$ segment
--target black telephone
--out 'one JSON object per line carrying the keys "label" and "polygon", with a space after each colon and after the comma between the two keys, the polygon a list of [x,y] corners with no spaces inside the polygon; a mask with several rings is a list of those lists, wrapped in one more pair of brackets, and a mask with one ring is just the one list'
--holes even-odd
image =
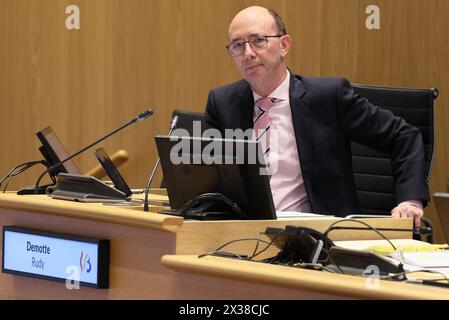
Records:
{"label": "black telephone", "polygon": [[298,263],[317,263],[326,261],[328,257],[328,252],[330,248],[334,246],[333,242],[326,236],[318,231],[310,228],[288,225],[283,229],[270,227],[266,228],[265,233],[275,244],[281,250],[277,256],[273,258],[272,263],[286,264],[288,265]]}
{"label": "black telephone", "polygon": [[304,227],[292,226],[286,226],[285,229],[268,227],[265,232],[270,237],[277,247],[281,249],[277,256],[267,259],[270,263],[288,265],[292,265],[299,263],[316,265],[319,263],[336,272],[359,275],[369,275],[374,269],[369,267],[375,267],[381,275],[390,274],[398,274],[398,279],[404,270],[402,264],[397,264],[379,255],[373,253],[343,248],[336,246],[328,237],[316,230]]}

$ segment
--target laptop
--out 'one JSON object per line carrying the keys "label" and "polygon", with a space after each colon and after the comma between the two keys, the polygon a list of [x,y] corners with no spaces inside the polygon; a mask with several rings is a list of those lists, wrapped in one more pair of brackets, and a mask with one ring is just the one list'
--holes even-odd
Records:
{"label": "laptop", "polygon": [[[274,220],[276,216],[268,176],[260,174],[261,169],[265,166],[257,161],[249,161],[258,159],[257,152],[261,152],[257,142],[248,140],[233,140],[199,137],[161,136],[157,135],[155,139],[167,188],[168,195],[173,214],[180,213],[187,207],[191,200],[201,195],[222,195],[232,202],[224,204],[224,208],[211,208],[221,202],[217,200],[209,209],[192,213],[189,218],[195,219],[214,220],[229,219]],[[235,214],[226,215],[230,208],[240,208],[245,214],[236,218]]]}

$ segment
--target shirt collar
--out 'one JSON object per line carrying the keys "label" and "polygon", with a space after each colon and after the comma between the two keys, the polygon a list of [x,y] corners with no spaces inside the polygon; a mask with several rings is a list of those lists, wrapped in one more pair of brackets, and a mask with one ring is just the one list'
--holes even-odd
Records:
{"label": "shirt collar", "polygon": [[[267,96],[274,98],[280,99],[284,101],[289,101],[289,93],[290,77],[290,73],[287,69],[287,73],[286,77],[282,83],[270,94]],[[252,91],[253,93],[254,101],[256,101],[263,97],[256,93],[256,92]]]}

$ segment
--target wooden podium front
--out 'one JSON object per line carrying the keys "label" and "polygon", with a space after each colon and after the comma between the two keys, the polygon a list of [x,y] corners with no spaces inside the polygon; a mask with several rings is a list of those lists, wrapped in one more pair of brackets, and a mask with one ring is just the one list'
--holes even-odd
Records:
{"label": "wooden podium front", "polygon": [[153,213],[144,213],[139,211],[90,203],[91,204],[51,199],[45,196],[20,196],[13,194],[1,194],[0,199],[0,226],[11,225],[40,230],[98,238],[110,239],[110,278],[109,289],[98,289],[81,286],[79,290],[67,290],[64,282],[57,282],[27,277],[1,273],[0,278],[0,299],[157,299],[167,299],[171,296],[173,281],[173,272],[166,269],[160,262],[161,256],[168,253],[175,253],[175,247],[176,229],[184,223],[182,218],[160,215]]}
{"label": "wooden podium front", "polygon": [[[284,227],[288,225],[298,225],[310,227],[323,231],[336,219],[332,217],[277,220],[243,221],[185,221],[181,218],[154,213],[144,213],[141,208],[125,208],[89,203],[82,203],[52,199],[46,196],[19,196],[13,193],[0,194],[0,226],[15,226],[34,229],[110,240],[110,276],[109,289],[98,289],[81,286],[79,290],[70,290],[66,288],[65,283],[3,273],[0,274],[0,299],[191,299],[196,297],[188,290],[179,292],[177,272],[163,265],[160,259],[165,255],[195,255],[208,252],[229,241],[241,238],[256,237],[268,227]],[[410,230],[412,226],[412,219],[393,219],[378,218],[369,220],[373,226]],[[376,238],[374,234],[364,231],[341,231],[330,234],[332,239],[341,240]],[[253,251],[254,243],[237,242],[232,249],[241,252]],[[411,238],[411,231],[393,231],[385,233],[391,238]],[[163,196],[152,195],[153,199],[163,199]],[[219,299],[220,295],[212,297]],[[226,299],[228,295],[220,297]]]}
{"label": "wooden podium front", "polygon": [[[177,272],[175,298],[188,296],[192,299],[235,299],[268,300],[337,299],[409,299],[413,300],[422,299],[449,299],[449,289],[418,284],[401,283],[393,281],[379,280],[372,277],[364,277],[331,273],[285,266],[268,264],[213,256],[200,257],[191,255],[167,255],[162,258],[163,264]],[[439,275],[429,275],[434,278]]]}

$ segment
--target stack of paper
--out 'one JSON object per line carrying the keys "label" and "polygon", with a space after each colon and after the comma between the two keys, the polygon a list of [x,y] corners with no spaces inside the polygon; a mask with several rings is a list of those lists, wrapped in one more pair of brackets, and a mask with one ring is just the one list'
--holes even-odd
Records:
{"label": "stack of paper", "polygon": [[307,218],[326,217],[333,217],[331,216],[327,216],[318,214],[301,212],[291,211],[277,211],[276,214],[278,219],[287,218]]}
{"label": "stack of paper", "polygon": [[402,255],[405,263],[411,265],[424,268],[449,268],[449,250],[443,250],[439,251],[431,251],[409,252],[403,252]]}

